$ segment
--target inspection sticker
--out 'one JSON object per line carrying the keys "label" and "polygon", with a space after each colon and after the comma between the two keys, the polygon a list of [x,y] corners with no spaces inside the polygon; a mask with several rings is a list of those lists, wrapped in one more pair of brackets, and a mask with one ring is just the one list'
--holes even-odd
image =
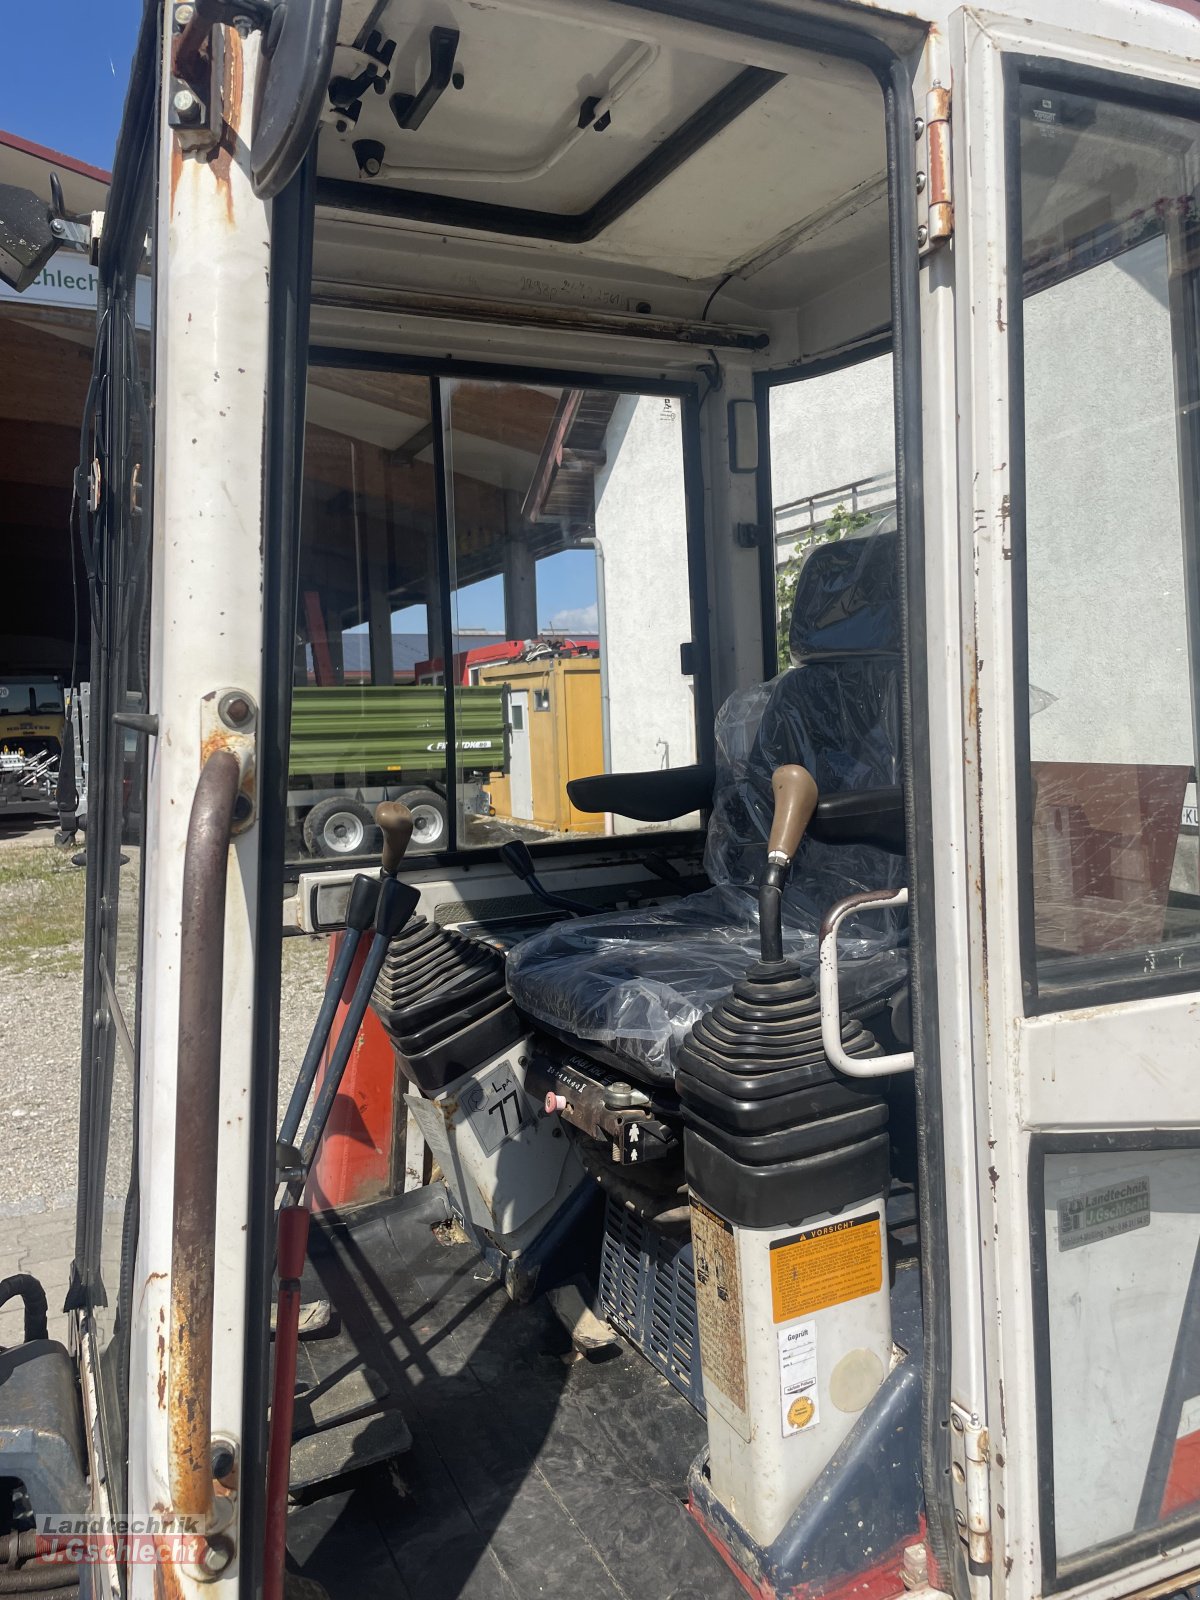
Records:
{"label": "inspection sticker", "polygon": [[815,1322],[808,1321],[778,1330],[780,1389],[782,1432],[785,1437],[813,1428],[820,1422],[817,1377],[817,1330]]}
{"label": "inspection sticker", "polygon": [[1063,1251],[1124,1234],[1149,1225],[1151,1221],[1151,1208],[1148,1176],[1141,1176],[1079,1195],[1060,1199],[1057,1204],[1059,1250]]}
{"label": "inspection sticker", "polygon": [[510,1065],[503,1062],[500,1067],[474,1080],[465,1087],[459,1097],[459,1106],[485,1154],[491,1155],[508,1139],[519,1133],[524,1126],[533,1120],[524,1094],[517,1083]]}
{"label": "inspection sticker", "polygon": [[736,1239],[731,1224],[693,1198],[690,1205],[698,1327],[705,1384],[716,1387],[738,1410],[745,1411],[745,1354]]}
{"label": "inspection sticker", "polygon": [[783,1323],[825,1308],[877,1292],[882,1286],[882,1245],[879,1215],[874,1214],[827,1224],[773,1242],[770,1247],[770,1271],[774,1322]]}

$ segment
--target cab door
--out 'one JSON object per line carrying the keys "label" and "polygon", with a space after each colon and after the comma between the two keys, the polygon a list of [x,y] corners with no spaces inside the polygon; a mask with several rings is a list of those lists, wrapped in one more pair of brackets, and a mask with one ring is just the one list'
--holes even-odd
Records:
{"label": "cab door", "polygon": [[1176,9],[1070,8],[1077,22],[1123,28],[1126,42],[962,11],[953,18],[956,348],[964,666],[966,809],[977,821],[970,846],[975,938],[970,959],[987,1407],[983,1444],[995,1592],[1117,1594],[1166,1585],[1200,1565],[1200,891],[1195,820],[1200,621],[1198,473],[1200,454],[1200,71],[1184,50],[1191,23]]}

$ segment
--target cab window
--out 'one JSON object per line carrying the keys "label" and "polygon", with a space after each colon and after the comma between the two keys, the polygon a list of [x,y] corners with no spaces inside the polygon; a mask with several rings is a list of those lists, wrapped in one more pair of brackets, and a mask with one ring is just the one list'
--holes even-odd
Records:
{"label": "cab window", "polygon": [[[697,761],[698,693],[694,616],[704,617],[689,560],[687,398],[683,393],[501,378],[430,378],[400,371],[355,369],[319,361],[310,369],[289,788],[290,853],[295,860],[371,855],[380,846],[371,811],[380,799],[402,799],[414,813],[414,849],[442,853],[497,845],[516,835],[530,842],[600,839],[656,826],[577,809],[566,788],[574,777],[685,766]],[[698,826],[697,815],[670,826]]]}

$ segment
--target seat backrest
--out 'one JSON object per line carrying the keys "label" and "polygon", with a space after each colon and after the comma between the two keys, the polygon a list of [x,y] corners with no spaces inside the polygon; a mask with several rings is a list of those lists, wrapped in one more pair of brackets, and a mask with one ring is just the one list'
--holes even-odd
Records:
{"label": "seat backrest", "polygon": [[[773,806],[770,776],[778,765],[798,762],[813,774],[823,795],[884,787],[901,782],[901,631],[897,534],[893,528],[815,546],[804,561],[798,580],[788,640],[794,665],[769,682],[729,697],[716,722],[717,779],[706,847],[706,869],[712,881],[755,890],[762,874]],[[904,883],[904,861],[871,846],[835,846],[804,840],[784,894],[784,925],[814,929],[832,903],[858,891]],[[873,914],[857,932],[871,944],[897,942],[903,919]]]}

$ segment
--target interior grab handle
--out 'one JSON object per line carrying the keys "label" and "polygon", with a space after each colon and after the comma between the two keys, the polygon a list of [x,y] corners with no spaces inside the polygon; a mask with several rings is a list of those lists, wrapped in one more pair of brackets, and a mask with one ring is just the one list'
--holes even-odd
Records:
{"label": "interior grab handle", "polygon": [[196,785],[188,826],[183,872],[170,1305],[169,1381],[167,1387],[170,1492],[173,1512],[207,1518],[214,1511],[211,1411],[223,969],[228,858],[241,779],[240,761],[228,749],[218,749],[206,758]]}
{"label": "interior grab handle", "polygon": [[819,937],[819,985],[822,1043],[827,1059],[837,1071],[854,1078],[874,1078],[914,1070],[915,1054],[911,1051],[876,1057],[851,1057],[842,1048],[842,1025],[837,960],[837,934],[841,923],[847,916],[862,910],[906,907],[909,899],[907,886],[896,890],[886,889],[855,894],[837,903],[827,911],[822,921]]}

